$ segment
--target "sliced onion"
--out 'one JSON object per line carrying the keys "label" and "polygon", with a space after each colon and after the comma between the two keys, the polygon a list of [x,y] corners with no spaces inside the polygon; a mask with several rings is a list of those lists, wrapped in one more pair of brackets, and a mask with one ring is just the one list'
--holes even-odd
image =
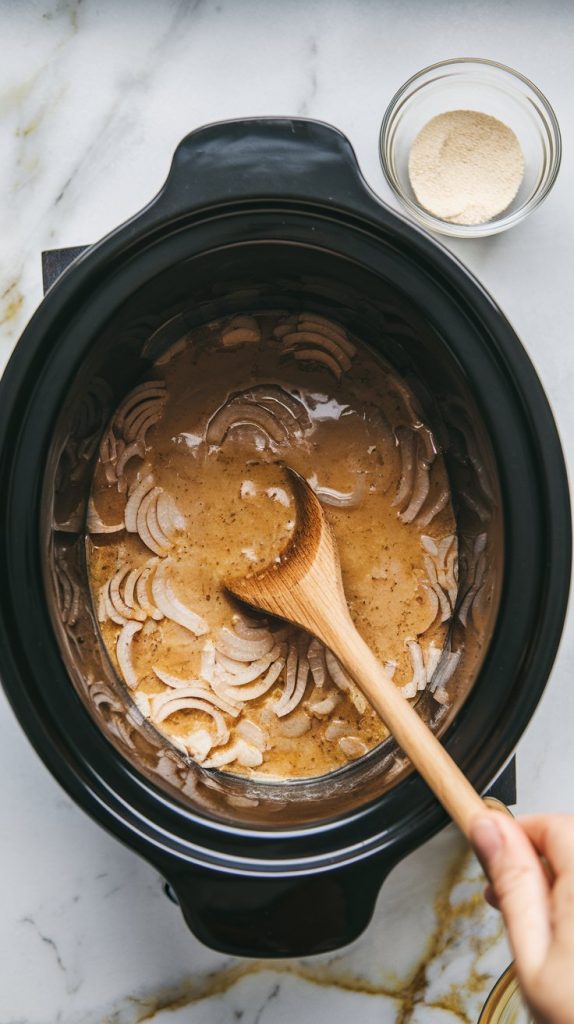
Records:
{"label": "sliced onion", "polygon": [[137,601],[144,612],[154,621],[160,621],[164,616],[162,612],[150,601],[148,593],[148,582],[157,565],[157,561],[153,559],[141,570],[135,584],[135,593]]}
{"label": "sliced onion", "polygon": [[188,699],[186,698],[205,700],[220,710],[234,717],[239,716],[240,710],[236,703],[229,701],[198,680],[188,679],[180,679],[153,667],[154,673],[161,681],[171,688],[171,690],[151,697],[151,705],[155,717],[172,699]]}
{"label": "sliced onion", "polygon": [[215,648],[212,640],[207,640],[204,645],[201,655],[200,666],[200,674],[201,678],[211,684],[213,684],[215,677]]}
{"label": "sliced onion", "polygon": [[132,734],[132,728],[126,720],[126,716],[117,714],[111,714],[106,724],[106,728],[108,733],[115,736],[121,744],[132,750],[134,749],[134,744]]}
{"label": "sliced onion", "polygon": [[444,575],[444,581],[452,608],[455,605],[458,592],[458,543],[455,543],[447,557],[446,565]]}
{"label": "sliced onion", "polygon": [[356,736],[347,735],[340,738],[338,742],[338,745],[341,750],[347,757],[356,758],[363,756],[368,752],[368,746]]}
{"label": "sliced onion", "polygon": [[451,617],[452,611],[448,598],[438,581],[437,570],[433,559],[429,556],[424,556],[423,561],[428,577],[429,582],[439,601],[441,616],[441,622],[447,621]]}
{"label": "sliced onion", "polygon": [[298,707],[303,698],[306,689],[309,673],[309,665],[305,648],[308,641],[306,635],[302,634],[297,641],[290,644],[287,658],[286,677],[286,684],[282,696],[274,706],[275,715],[280,718],[285,717]]}
{"label": "sliced onion", "polygon": [[63,623],[67,621],[72,602],[72,582],[68,572],[64,568],[61,560],[56,555],[54,566],[56,578],[59,584],[59,609]]}
{"label": "sliced onion", "polygon": [[230,431],[237,426],[250,425],[259,429],[268,440],[282,445],[288,437],[298,437],[311,427],[311,422],[302,402],[278,385],[271,384],[256,386],[233,395],[210,419],[206,433],[207,443],[221,445]]}
{"label": "sliced onion", "polygon": [[263,755],[261,751],[255,747],[241,739],[237,740],[237,750],[238,748],[237,760],[239,764],[245,767],[257,767],[261,765],[263,761]]}
{"label": "sliced onion", "polygon": [[154,521],[153,508],[161,492],[161,488],[155,486],[144,496],[139,506],[136,518],[137,532],[140,538],[149,549],[159,556],[165,555],[171,546],[171,542],[161,532]]}
{"label": "sliced onion", "polygon": [[148,474],[140,481],[136,483],[130,491],[124,514],[124,518],[125,526],[128,532],[137,533],[137,515],[142,501],[155,485],[153,474]]}
{"label": "sliced onion", "polygon": [[[204,693],[209,693],[209,686],[201,680],[197,680],[192,678],[182,679],[155,667],[153,667],[153,672],[161,682],[173,689],[181,689],[193,687],[197,688],[201,688]],[[161,695],[166,696],[163,692]]]}
{"label": "sliced onion", "polygon": [[164,405],[164,401],[157,398],[149,398],[137,405],[128,415],[123,425],[123,436],[128,442],[136,439],[146,423],[154,416],[156,423],[161,417]]}
{"label": "sliced onion", "polygon": [[125,626],[128,620],[123,616],[118,613],[112,602],[109,591],[110,580],[101,587],[100,592],[99,620],[102,622],[107,618],[121,626]]}
{"label": "sliced onion", "polygon": [[355,487],[349,492],[345,492],[332,488],[321,486],[317,483],[315,474],[307,481],[323,505],[339,508],[350,508],[357,507],[361,502],[364,496],[365,490],[365,481],[363,476],[359,478]]}
{"label": "sliced onion", "polygon": [[208,444],[219,445],[223,443],[230,431],[241,425],[249,425],[259,429],[269,440],[281,445],[287,438],[287,432],[280,420],[271,412],[267,409],[247,401],[242,403],[230,403],[221,407],[210,419],[207,427],[206,440]]}
{"label": "sliced onion", "polygon": [[101,519],[96,509],[92,498],[90,498],[88,503],[86,523],[86,528],[89,533],[100,534],[105,534],[118,532],[124,529],[124,522],[109,524],[104,523]]}
{"label": "sliced onion", "polygon": [[218,652],[216,654],[216,671],[225,684],[240,687],[254,681],[276,660],[282,655],[283,645],[277,643],[269,653],[262,658],[248,664],[238,662]]}
{"label": "sliced onion", "polygon": [[154,363],[155,366],[160,366],[168,364],[174,357],[184,351],[188,344],[187,338],[182,337],[171,344],[161,355],[157,357]]}
{"label": "sliced onion", "polygon": [[[220,710],[214,706],[212,697],[208,700],[193,696],[184,696],[177,692],[166,695],[162,694],[151,699],[152,713],[153,719],[156,724],[160,724],[177,712],[198,710],[207,714],[212,718],[216,728],[216,733],[214,745],[221,745],[229,741],[229,730]],[[159,703],[159,699],[169,695],[170,699]]]}
{"label": "sliced onion", "polygon": [[171,563],[169,558],[158,564],[152,582],[152,594],[156,607],[169,619],[177,623],[197,636],[203,635],[209,631],[208,623],[199,615],[194,612],[180,601],[176,596],[170,581],[166,579],[166,572]]}
{"label": "sliced onion", "polygon": [[[424,663],[422,648],[418,642],[413,640],[407,640],[406,645],[409,652],[413,674],[411,680],[405,685],[409,689],[414,683],[416,686],[416,690],[421,691],[425,689],[427,681],[426,671]],[[404,693],[405,687],[402,688]]]}
{"label": "sliced onion", "polygon": [[324,686],[326,675],[325,650],[324,646],[317,638],[312,637],[307,652],[307,656],[311,673],[316,686],[320,688]]}
{"label": "sliced onion", "polygon": [[338,361],[330,353],[318,348],[309,348],[301,349],[297,348],[292,353],[294,358],[298,361],[304,361],[315,362],[323,365],[332,372],[338,382],[340,381],[343,371]]}
{"label": "sliced onion", "polygon": [[368,702],[351,678],[347,674],[340,663],[329,649],[326,647],[326,662],[328,671],[332,680],[339,689],[346,693],[354,706],[360,714],[364,714],[368,708]]}
{"label": "sliced onion", "polygon": [[235,731],[236,735],[243,739],[250,744],[262,751],[266,749],[268,740],[266,734],[257,724],[250,720],[243,718],[236,727]]}
{"label": "sliced onion", "polygon": [[117,456],[117,440],[111,426],[105,433],[100,443],[100,448],[99,453],[101,462],[105,465],[111,463],[115,463]]}
{"label": "sliced onion", "polygon": [[141,691],[137,691],[132,695],[135,704],[144,719],[150,718],[150,699],[148,695]]}
{"label": "sliced onion", "polygon": [[124,586],[123,600],[130,609],[135,609],[138,603],[135,592],[135,585],[141,573],[141,568],[139,567],[129,571],[125,579]]}
{"label": "sliced onion", "polygon": [[130,392],[119,406],[114,419],[115,424],[121,431],[125,425],[127,421],[139,407],[143,404],[153,403],[159,401],[163,404],[167,399],[167,389],[164,381],[159,380],[145,382],[139,385]]}
{"label": "sliced onion", "polygon": [[207,729],[196,729],[182,737],[181,740],[186,750],[192,758],[200,763],[202,763],[213,748],[214,744],[213,738]]}
{"label": "sliced onion", "polygon": [[[251,388],[242,393],[243,397],[265,406],[278,417],[289,431],[298,433],[307,431],[311,428],[312,424],[307,411],[303,403],[283,387],[279,385],[263,384]],[[295,424],[299,429],[295,431]]]}
{"label": "sliced onion", "polygon": [[383,665],[391,682],[392,681],[397,668],[397,662],[393,660],[384,660]]}
{"label": "sliced onion", "polygon": [[[267,693],[276,682],[280,675],[285,665],[285,658],[281,657],[272,664],[264,677],[258,682],[251,685],[242,687],[238,693],[242,702],[247,702],[257,699]],[[226,688],[226,693],[230,694],[230,688]]]}
{"label": "sliced onion", "polygon": [[297,317],[294,315],[284,319],[280,324],[276,325],[273,331],[273,335],[276,339],[280,340],[288,333],[295,329],[297,322]]}
{"label": "sliced onion", "polygon": [[104,463],[104,472],[107,484],[109,485],[117,483],[117,478],[115,470],[114,464],[110,462]]}
{"label": "sliced onion", "polygon": [[132,411],[124,423],[123,431],[126,441],[130,441],[139,440],[145,444],[147,433],[151,427],[161,419],[163,411],[164,403],[156,400],[151,400],[143,403]]}
{"label": "sliced onion", "polygon": [[431,643],[424,653],[425,672],[427,684],[430,684],[436,669],[441,660],[442,654],[442,650]]}
{"label": "sliced onion", "polygon": [[269,653],[274,645],[274,638],[269,630],[261,630],[265,635],[257,640],[249,640],[243,639],[227,627],[223,627],[218,633],[215,645],[217,651],[238,662],[248,662],[255,661]]}
{"label": "sliced onion", "polygon": [[449,501],[450,497],[449,491],[446,487],[438,493],[439,494],[433,502],[427,511],[423,513],[419,519],[420,526],[426,527],[429,526],[436,516],[445,508]]}
{"label": "sliced onion", "polygon": [[328,741],[332,742],[349,733],[349,723],[342,719],[335,719],[328,724],[325,729],[324,736]]}
{"label": "sliced onion", "polygon": [[341,345],[333,338],[318,332],[304,331],[298,330],[283,336],[283,353],[295,352],[303,348],[309,348],[323,350],[335,360],[341,370],[348,370],[351,366],[351,361]]}
{"label": "sliced onion", "polygon": [[278,718],[282,718],[288,715],[297,708],[303,699],[307,684],[309,673],[309,668],[308,661],[305,655],[300,655],[297,668],[297,675],[295,688],[289,700],[280,699],[275,706],[274,710]]}
{"label": "sliced onion", "polygon": [[[222,700],[226,702],[239,712],[244,708],[245,703],[241,698],[239,689],[231,686],[228,687],[221,679],[216,679],[213,683],[209,684],[211,690]],[[204,685],[203,680],[199,679],[200,684]]]}
{"label": "sliced onion", "polygon": [[301,708],[291,714],[289,718],[282,719],[279,725],[278,730],[282,736],[294,738],[299,737],[303,735],[311,729],[311,721],[308,715]]}
{"label": "sliced onion", "polygon": [[107,613],[104,595],[106,584],[99,589],[98,594],[98,606],[97,614],[98,622],[101,623],[105,622],[107,618]]}
{"label": "sliced onion", "polygon": [[430,485],[429,468],[427,463],[419,457],[416,462],[415,472],[412,492],[410,498],[409,504],[405,510],[398,515],[403,523],[408,524],[412,523],[422,508],[428,496],[430,489]]}
{"label": "sliced onion", "polygon": [[428,624],[425,628],[425,631],[431,628],[435,621],[439,612],[440,604],[438,595],[436,591],[432,586],[425,582],[421,584],[430,607],[430,610]]}
{"label": "sliced onion", "polygon": [[71,627],[75,626],[78,620],[80,612],[81,593],[80,588],[74,579],[70,577],[72,589],[72,604],[67,616],[67,626]]}
{"label": "sliced onion", "polygon": [[434,673],[430,690],[436,695],[437,688],[444,687],[451,678],[456,670],[461,657],[462,651],[460,650],[455,652],[445,652],[442,656],[438,666]]}
{"label": "sliced onion", "polygon": [[142,623],[135,621],[129,621],[122,628],[118,636],[116,648],[116,654],[119,666],[125,681],[130,689],[134,689],[138,686],[139,677],[133,665],[131,657],[131,647],[133,639],[136,633],[142,629]]}
{"label": "sliced onion", "polygon": [[263,756],[261,751],[247,743],[243,739],[240,739],[224,750],[217,752],[204,762],[203,766],[207,768],[219,768],[236,761],[241,765],[245,767],[257,767],[261,765],[263,761]]}
{"label": "sliced onion", "polygon": [[317,700],[313,698],[308,705],[309,710],[314,716],[319,717],[325,716],[331,714],[342,698],[339,690],[333,689]]}
{"label": "sliced onion", "polygon": [[405,416],[409,427],[418,433],[422,440],[422,445],[429,463],[432,462],[438,451],[432,431],[423,421],[418,401],[405,382],[393,374],[389,378],[390,388],[399,396],[403,405]]}
{"label": "sliced onion", "polygon": [[129,573],[129,567],[123,566],[114,574],[109,583],[109,595],[113,606],[120,616],[128,620],[133,619],[144,623],[147,614],[140,609],[134,606],[130,606],[123,600],[120,588],[126,577]]}
{"label": "sliced onion", "polygon": [[289,644],[286,662],[285,683],[283,693],[280,699],[275,706],[275,712],[277,715],[277,708],[285,705],[290,701],[295,691],[297,676],[298,652],[298,647],[295,641]]}
{"label": "sliced onion", "polygon": [[260,333],[258,329],[254,330],[246,327],[234,327],[236,328],[226,330],[221,336],[222,343],[225,348],[232,348],[245,343],[256,343],[260,341],[261,337]]}
{"label": "sliced onion", "polygon": [[348,356],[352,358],[356,352],[355,346],[349,341],[346,330],[340,325],[315,313],[302,313],[298,319],[298,324],[300,331],[311,330],[317,333],[322,334],[337,341],[344,350]]}
{"label": "sliced onion", "polygon": [[433,696],[436,702],[443,706],[449,706],[450,702],[450,697],[448,693],[444,687],[437,687],[433,694]]}
{"label": "sliced onion", "polygon": [[163,749],[159,754],[155,768],[156,773],[174,787],[180,788],[181,784],[181,779],[178,770],[182,765],[177,754],[169,749]]}
{"label": "sliced onion", "polygon": [[169,538],[178,530],[183,530],[186,524],[185,517],[179,511],[173,497],[163,490],[158,499],[156,508],[157,512],[157,517],[159,525],[164,534]]}
{"label": "sliced onion", "polygon": [[111,711],[121,712],[125,711],[124,706],[108,686],[101,679],[88,684],[88,691],[90,699],[97,709],[104,707]]}
{"label": "sliced onion", "polygon": [[440,540],[437,550],[438,561],[441,566],[445,566],[448,553],[452,545],[456,540],[456,534],[450,534]]}
{"label": "sliced onion", "polygon": [[136,440],[127,445],[121,455],[117,462],[116,469],[116,474],[119,479],[123,477],[128,462],[134,457],[143,458],[145,453],[144,446],[141,442]]}
{"label": "sliced onion", "polygon": [[254,317],[248,316],[240,315],[230,319],[221,332],[221,340],[224,347],[228,348],[232,348],[244,343],[258,343],[261,339],[261,332],[257,321]]}
{"label": "sliced onion", "polygon": [[137,427],[137,432],[135,435],[136,440],[145,448],[147,447],[147,434],[152,427],[162,419],[162,411],[159,412],[151,413],[144,418],[140,419],[134,428],[134,431]]}
{"label": "sliced onion", "polygon": [[150,500],[147,516],[147,524],[154,539],[157,543],[168,549],[172,546],[172,541],[169,535],[163,529],[159,521],[158,510],[158,504],[165,494],[161,488],[155,488],[155,495],[153,500]]}

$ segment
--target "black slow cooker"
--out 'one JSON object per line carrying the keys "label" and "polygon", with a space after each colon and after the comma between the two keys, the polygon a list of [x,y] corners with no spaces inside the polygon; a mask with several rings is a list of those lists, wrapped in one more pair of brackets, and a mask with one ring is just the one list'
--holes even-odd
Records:
{"label": "black slow cooker", "polygon": [[18,343],[0,386],[0,537],[3,586],[0,595],[0,665],[4,686],[20,722],[46,765],[76,801],[113,834],[152,863],[170,883],[191,928],[206,944],[233,954],[267,956],[304,955],[332,949],[356,938],[370,918],[380,884],[399,860],[446,824],[445,814],[392,741],[332,776],[287,784],[258,784],[198,768],[151,728],[130,702],[101,645],[87,586],[84,531],[91,466],[112,408],[170,343],[198,324],[242,311],[309,308],[333,317],[384,354],[417,393],[444,451],[456,504],[462,571],[471,592],[479,552],[488,586],[481,613],[452,625],[451,642],[465,652],[459,682],[448,713],[425,695],[417,707],[477,788],[483,790],[506,762],[541,697],[556,651],[565,615],[571,560],[570,508],[564,461],[552,414],[533,367],[507,320],[470,273],[432,239],[379,202],[363,180],[349,141],[332,127],[304,120],[262,119],[213,125],[192,133],[179,145],[164,189],[141,213],[80,256],[50,290]]}

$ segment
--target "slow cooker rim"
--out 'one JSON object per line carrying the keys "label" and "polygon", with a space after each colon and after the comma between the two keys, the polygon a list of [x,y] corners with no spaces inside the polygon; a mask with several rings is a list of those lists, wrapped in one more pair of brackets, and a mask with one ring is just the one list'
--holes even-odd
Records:
{"label": "slow cooker rim", "polygon": [[[54,307],[54,311],[50,314],[53,319],[58,315],[58,306],[61,313],[65,303],[65,299],[63,291],[59,296],[58,290],[60,286],[56,285],[46,300],[47,306],[40,309],[26,331],[23,340],[26,338],[28,345],[34,348],[38,343],[41,337],[45,332],[44,324],[50,321],[49,310],[50,303]],[[490,296],[478,285],[479,290],[488,307],[490,312],[497,315],[496,334],[499,336],[502,329],[508,332],[509,338],[517,351],[513,352],[516,358],[518,352],[523,352],[523,351],[507,321],[503,318]],[[532,382],[541,394],[539,396],[545,404],[546,401],[537,378],[533,371],[529,361],[524,353],[526,362],[525,369],[529,372]],[[98,261],[97,257],[102,253],[100,247],[105,243],[99,243],[89,254],[90,259]],[[476,289],[477,286],[476,282],[472,282],[466,270],[458,265],[458,270],[463,272],[463,277],[469,279]],[[20,352],[21,369],[25,372],[25,363],[23,349]],[[435,820],[436,828],[440,827],[442,814],[439,812],[438,816],[435,815]],[[74,269],[65,276],[68,278],[68,285],[72,291],[75,291],[72,277],[72,285],[69,284],[70,280],[69,274],[74,274]],[[114,234],[115,237],[123,233],[121,226]],[[452,271],[453,263],[449,256],[449,264],[447,269]],[[514,731],[522,732],[524,722]],[[527,721],[531,713],[531,709],[523,718]],[[536,702],[541,694],[543,685],[536,697]],[[133,835],[130,831],[131,845],[133,845]],[[467,284],[466,280],[462,283],[459,278],[458,284]],[[561,454],[558,443],[558,448],[559,462]],[[430,243],[433,247],[435,255],[437,250],[434,247],[434,243]],[[77,793],[73,793],[75,799],[79,799]],[[85,261],[86,257],[82,257],[81,263]],[[54,771],[53,764],[48,765]],[[560,631],[560,625],[557,626],[558,632]],[[123,245],[118,245],[120,251]],[[61,283],[65,284],[65,277]],[[78,801],[85,804],[85,800]],[[553,427],[553,422],[550,418],[550,422]],[[92,266],[95,270],[96,263]],[[13,375],[16,371],[12,368]],[[65,788],[69,788],[69,779],[68,784]],[[415,236],[420,233],[414,232]],[[546,405],[546,411],[549,412],[548,408]],[[4,427],[4,423],[2,423],[2,430]],[[81,269],[77,266],[76,270]],[[111,241],[108,238],[107,243]],[[515,368],[513,365],[513,373]],[[98,817],[101,820],[100,814]]]}

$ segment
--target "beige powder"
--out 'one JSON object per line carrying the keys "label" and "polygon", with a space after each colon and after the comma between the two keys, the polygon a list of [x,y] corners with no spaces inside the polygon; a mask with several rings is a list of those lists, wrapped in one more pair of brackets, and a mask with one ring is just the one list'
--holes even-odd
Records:
{"label": "beige powder", "polygon": [[409,176],[417,201],[431,214],[443,220],[459,224],[473,225],[487,222],[507,208],[517,193],[524,174],[524,158],[517,136],[511,128],[492,116],[472,110],[456,110],[436,115],[424,126],[415,139],[409,155]]}

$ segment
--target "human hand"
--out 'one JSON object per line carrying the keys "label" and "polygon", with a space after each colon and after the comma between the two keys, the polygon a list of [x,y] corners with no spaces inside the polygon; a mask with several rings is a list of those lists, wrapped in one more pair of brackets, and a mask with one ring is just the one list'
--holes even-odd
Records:
{"label": "human hand", "polygon": [[518,979],[529,1006],[539,1024],[574,1024],[574,815],[537,815],[516,820],[491,810],[472,822],[471,839],[490,882],[485,892],[486,899],[502,912],[513,951]]}

